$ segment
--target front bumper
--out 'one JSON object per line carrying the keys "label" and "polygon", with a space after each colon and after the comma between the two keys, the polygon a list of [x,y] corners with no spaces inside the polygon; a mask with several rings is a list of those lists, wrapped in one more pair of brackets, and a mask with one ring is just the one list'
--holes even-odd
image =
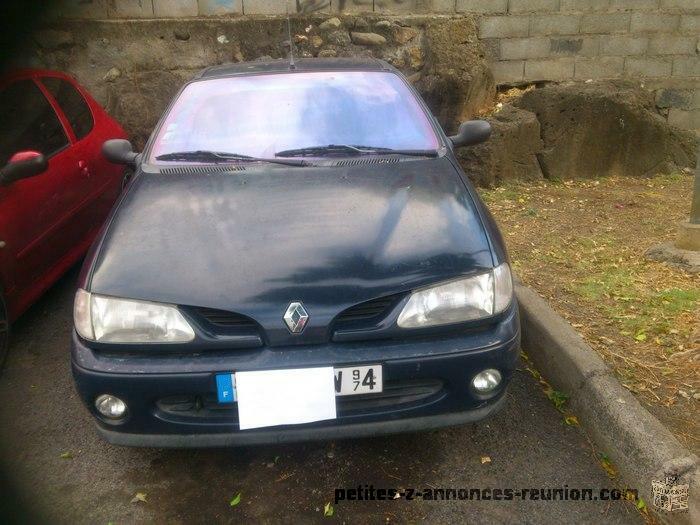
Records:
{"label": "front bumper", "polygon": [[[520,337],[517,305],[513,305],[495,325],[447,337],[376,341],[291,348],[269,348],[189,355],[131,355],[107,354],[91,349],[74,334],[72,349],[72,368],[78,392],[97,422],[98,431],[108,441],[116,445],[159,447],[209,447],[333,439],[423,430],[475,421],[491,415],[503,405],[507,383],[517,363]],[[300,425],[281,426],[241,431],[238,427],[236,404],[224,406],[216,404],[215,374],[223,372],[321,366],[348,366],[360,364],[382,364],[385,387],[385,393],[338,398],[338,417],[333,420]],[[126,417],[118,422],[106,420],[95,411],[94,399],[105,392],[125,400],[129,408]],[[489,398],[480,396],[470,388],[471,377],[487,368],[498,368],[505,378],[499,389]]]}
{"label": "front bumper", "polygon": [[97,425],[98,432],[108,443],[124,446],[164,448],[197,448],[273,444],[367,437],[408,432],[415,432],[468,423],[483,419],[499,411],[505,403],[506,395],[500,395],[497,399],[480,408],[462,412],[373,422],[325,426],[319,427],[314,424],[280,427],[273,430],[267,429],[219,433],[185,434],[140,434],[117,431]]}

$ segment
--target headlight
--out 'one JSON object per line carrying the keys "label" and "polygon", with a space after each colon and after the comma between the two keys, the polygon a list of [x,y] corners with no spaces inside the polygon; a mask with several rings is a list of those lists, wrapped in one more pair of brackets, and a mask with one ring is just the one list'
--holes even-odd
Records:
{"label": "headlight", "polygon": [[397,324],[403,328],[415,328],[442,325],[486,318],[501,312],[507,308],[512,299],[513,289],[509,265],[505,263],[490,272],[471,277],[450,282],[427,289],[413,292],[398,318]]}
{"label": "headlight", "polygon": [[79,289],[76,294],[74,306],[74,319],[76,331],[85,339],[98,342],[121,343],[174,343],[187,342],[194,339],[194,331],[176,307],[170,305],[95,295]]}

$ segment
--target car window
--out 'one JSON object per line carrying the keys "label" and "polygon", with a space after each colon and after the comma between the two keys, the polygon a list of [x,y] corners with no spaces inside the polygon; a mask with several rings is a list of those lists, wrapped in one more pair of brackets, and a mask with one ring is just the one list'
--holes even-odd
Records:
{"label": "car window", "polygon": [[327,71],[255,75],[204,80],[191,83],[182,92],[168,114],[155,139],[151,157],[152,163],[157,156],[173,152],[201,150],[223,151],[268,158],[281,150],[338,144],[357,145],[397,149],[437,149],[438,141],[430,121],[418,100],[399,76],[389,72],[345,71]]}
{"label": "car window", "polygon": [[12,155],[19,151],[32,150],[41,152],[48,157],[70,144],[68,138],[54,110],[37,85],[31,79],[17,81],[0,90],[0,121],[2,128],[0,135],[0,166],[4,166]]}
{"label": "car window", "polygon": [[91,111],[83,97],[69,81],[55,77],[43,77],[41,80],[46,87],[56,100],[66,116],[78,140],[84,137],[92,130],[94,123]]}

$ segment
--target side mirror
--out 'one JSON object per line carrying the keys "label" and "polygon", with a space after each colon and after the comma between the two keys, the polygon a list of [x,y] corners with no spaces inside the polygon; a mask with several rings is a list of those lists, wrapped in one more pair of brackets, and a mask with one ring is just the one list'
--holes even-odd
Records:
{"label": "side mirror", "polygon": [[8,185],[18,180],[31,177],[43,173],[48,167],[48,162],[45,156],[39,152],[35,151],[22,151],[13,155],[5,166],[0,169],[0,185]]}
{"label": "side mirror", "polygon": [[478,144],[486,141],[490,137],[492,129],[490,123],[484,120],[471,120],[461,124],[457,134],[449,137],[449,138],[455,147],[468,146]]}
{"label": "side mirror", "polygon": [[134,166],[138,153],[134,152],[132,144],[128,140],[122,139],[112,139],[104,142],[102,149],[103,156],[110,162],[123,165]]}

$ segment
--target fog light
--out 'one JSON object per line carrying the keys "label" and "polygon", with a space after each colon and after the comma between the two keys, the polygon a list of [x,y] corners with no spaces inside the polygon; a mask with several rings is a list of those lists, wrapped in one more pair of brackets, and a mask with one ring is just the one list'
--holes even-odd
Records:
{"label": "fog light", "polygon": [[502,379],[502,375],[498,370],[492,369],[487,369],[475,375],[472,381],[472,385],[477,392],[481,394],[486,394],[495,390],[500,384]]}
{"label": "fog light", "polygon": [[119,419],[125,415],[127,407],[125,402],[115,396],[103,394],[97,397],[95,401],[95,405],[98,411],[104,416],[111,419]]}

